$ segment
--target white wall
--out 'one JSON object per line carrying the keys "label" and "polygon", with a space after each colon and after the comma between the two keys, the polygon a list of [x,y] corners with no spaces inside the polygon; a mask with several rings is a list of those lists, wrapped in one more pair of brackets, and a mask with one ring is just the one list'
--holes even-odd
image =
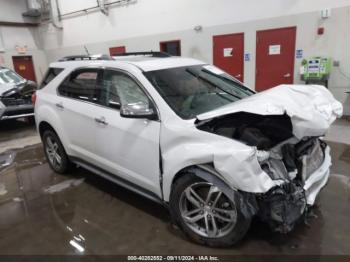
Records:
{"label": "white wall", "polygon": [[0,21],[13,22],[21,22],[25,21],[25,19],[22,15],[22,13],[26,11],[27,7],[26,0],[1,0],[0,7]]}
{"label": "white wall", "polygon": [[[41,42],[41,38],[39,34],[38,28],[28,27],[18,27],[0,26],[0,47],[2,44],[2,49],[0,48],[0,64],[9,68],[13,69],[13,62],[12,57],[21,55],[32,56],[33,59],[34,69],[37,81],[40,82],[46,71],[47,70],[48,62],[46,58],[46,54],[42,48]],[[24,54],[19,54],[16,49],[16,46],[27,46],[27,52]]]}
{"label": "white wall", "polygon": [[[48,62],[47,62],[45,53],[41,46],[41,42],[38,29],[30,27],[31,28],[21,27],[11,27],[5,26],[0,28],[0,38],[2,34],[3,46],[3,52],[0,52],[0,63],[7,67],[13,69],[13,63],[12,56],[17,56],[21,55],[32,56],[33,59],[34,69],[37,81],[40,82],[47,69]],[[18,54],[16,46],[27,46],[27,52],[24,54]]]}
{"label": "white wall", "polygon": [[[139,0],[133,4],[112,8],[108,17],[99,12],[63,19],[63,31],[49,25],[40,27],[44,47],[48,52],[50,61],[56,59],[65,54],[84,53],[83,45],[87,46],[91,52],[108,53],[108,47],[119,45],[126,45],[128,51],[153,50],[159,50],[159,41],[173,39],[182,39],[182,54],[212,62],[212,35],[240,32],[245,32],[245,51],[252,54],[252,61],[245,64],[245,81],[254,88],[255,82],[255,36],[257,30],[288,26],[297,26],[297,49],[303,49],[305,56],[320,55],[326,55],[345,62],[343,66],[347,66],[348,54],[345,50],[349,40],[344,33],[349,26],[348,8],[333,8],[332,17],[324,22],[320,17],[320,10],[326,7],[336,7],[350,4],[350,0],[298,0],[248,0],[242,1],[220,0],[215,1],[209,0]],[[97,3],[93,0],[59,0],[62,14],[80,9],[90,7]],[[336,86],[344,86],[349,84],[344,77],[337,75],[332,83]],[[326,34],[321,37],[317,36],[316,31],[319,26],[325,26]],[[195,33],[193,29],[194,25],[203,25],[203,33]],[[295,82],[299,79],[298,70],[295,71]],[[300,61],[296,60],[296,69],[300,66]]]}
{"label": "white wall", "polygon": [[[37,57],[36,70],[38,80],[46,65],[46,61],[51,62],[63,56],[84,53],[84,44],[88,47],[90,53],[107,53],[110,46],[126,45],[127,51],[159,50],[159,42],[164,40],[181,39],[182,55],[197,58],[212,63],[212,35],[245,32],[245,53],[252,53],[252,60],[245,63],[245,82],[254,89],[255,83],[255,64],[256,30],[293,26],[297,26],[297,38],[296,49],[304,49],[304,56],[325,55],[340,61],[341,71],[350,77],[350,55],[348,51],[350,44],[350,35],[347,30],[350,26],[350,0],[241,0],[237,1],[229,0],[133,0],[131,4],[111,7],[108,17],[98,11],[64,18],[62,22],[63,30],[57,28],[49,24],[43,25],[37,30],[28,29],[24,30],[15,28],[5,29],[7,63],[11,63],[11,56],[14,52],[15,43],[27,43],[32,54]],[[342,100],[346,100],[345,91],[350,87],[350,80],[343,76],[339,69],[335,68],[331,78],[330,85],[333,92]],[[97,5],[95,0],[58,0],[60,8],[62,14]],[[328,7],[332,8],[332,17],[326,20],[320,19],[320,11]],[[299,83],[298,69],[302,60],[295,60],[295,71],[294,82]],[[316,31],[319,26],[324,26],[326,30],[325,36],[317,36]],[[193,29],[197,25],[203,25],[203,31],[197,34]],[[14,0],[5,0],[7,3]]]}
{"label": "white wall", "polygon": [[[251,61],[245,63],[244,67],[245,81],[248,86],[255,88],[255,66],[256,30],[293,26],[297,27],[296,49],[303,49],[304,57],[320,55],[328,56],[340,61],[340,68],[334,68],[330,81],[330,90],[343,102],[350,99],[346,92],[350,90],[350,54],[348,50],[350,43],[350,35],[347,30],[350,26],[350,0],[244,0],[238,1],[224,0],[135,0],[132,4],[110,8],[110,16],[105,16],[100,11],[66,18],[62,21],[63,31],[48,25],[40,27],[40,32],[43,37],[43,44],[48,56],[48,61],[53,61],[65,55],[79,54],[84,53],[84,44],[88,47],[90,53],[108,53],[108,48],[114,46],[125,45],[128,51],[159,50],[159,42],[164,40],[181,39],[182,56],[194,57],[212,63],[212,39],[213,35],[245,32],[245,52],[252,55]],[[59,0],[59,4],[62,14],[97,5],[95,0]],[[300,83],[299,67],[302,59],[295,59],[294,83]],[[319,13],[325,8],[332,8],[332,15],[330,19],[322,20]],[[325,27],[325,34],[321,36],[316,35],[319,26]],[[193,29],[196,25],[200,25],[204,27],[202,33],[196,33]]]}
{"label": "white wall", "polygon": [[[8,67],[13,68],[12,56],[22,55],[17,53],[16,47],[17,45],[22,47],[26,45],[28,50],[25,55],[33,56],[34,68],[37,81],[41,81],[42,78],[47,68],[46,54],[42,49],[42,41],[38,28],[33,27],[7,26],[0,26],[0,64]],[[28,22],[34,22],[31,19],[23,17],[21,14],[27,10],[27,5],[26,0],[1,0],[0,5],[0,22],[15,22],[19,23]]]}
{"label": "white wall", "polygon": [[[266,18],[277,17],[320,10],[327,7],[337,7],[350,5],[350,0],[241,0],[237,1],[229,0],[134,0],[135,3],[123,6],[110,8],[110,15],[107,17],[98,11],[87,15],[73,17],[63,20],[64,32],[60,41],[50,34],[49,36],[45,37],[45,48],[50,49],[57,48],[63,46],[74,46],[83,43],[93,43],[111,40],[166,33],[191,29],[198,24],[207,27],[216,25],[231,24]],[[62,14],[73,11],[97,5],[95,0],[59,0],[59,4]]]}

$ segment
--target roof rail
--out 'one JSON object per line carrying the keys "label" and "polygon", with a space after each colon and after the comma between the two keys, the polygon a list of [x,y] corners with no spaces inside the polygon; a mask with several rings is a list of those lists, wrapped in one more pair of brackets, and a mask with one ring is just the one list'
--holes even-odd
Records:
{"label": "roof rail", "polygon": [[111,56],[102,54],[103,55],[79,55],[67,56],[62,58],[58,60],[59,62],[72,61],[76,61],[93,60],[114,60]]}
{"label": "roof rail", "polygon": [[130,52],[113,55],[116,57],[127,56],[149,56],[158,58],[162,58],[171,57],[171,55],[165,52],[156,52],[151,51],[147,52]]}

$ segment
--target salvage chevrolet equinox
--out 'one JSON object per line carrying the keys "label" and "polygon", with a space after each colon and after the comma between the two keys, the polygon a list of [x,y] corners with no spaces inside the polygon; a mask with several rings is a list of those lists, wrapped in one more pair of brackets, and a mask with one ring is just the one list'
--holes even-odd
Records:
{"label": "salvage chevrolet equinox", "polygon": [[197,60],[178,57],[170,57],[163,53],[150,52],[128,54],[108,60],[75,59],[71,57],[52,64],[41,88],[34,96],[36,124],[44,145],[44,150],[50,166],[56,173],[66,173],[73,164],[87,169],[107,179],[168,207],[174,223],[178,225],[189,238],[198,243],[216,247],[229,246],[237,242],[246,234],[253,217],[258,217],[275,231],[285,233],[291,231],[298,222],[303,220],[308,209],[314,205],[316,197],[328,180],[331,166],[330,149],[322,138],[334,120],[342,115],[342,106],[325,87],[313,85],[282,85],[257,94],[228,74],[213,66]]}

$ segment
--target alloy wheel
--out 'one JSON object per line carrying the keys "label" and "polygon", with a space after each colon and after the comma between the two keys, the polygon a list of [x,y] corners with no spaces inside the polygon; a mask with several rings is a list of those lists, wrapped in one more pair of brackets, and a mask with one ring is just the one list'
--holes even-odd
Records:
{"label": "alloy wheel", "polygon": [[49,160],[54,169],[58,169],[61,167],[62,163],[62,158],[59,151],[59,146],[57,142],[53,137],[49,136],[46,139],[46,152]]}
{"label": "alloy wheel", "polygon": [[207,182],[198,182],[200,183],[195,183],[189,186],[182,192],[179,205],[182,218],[185,223],[192,231],[201,236],[209,238],[219,238],[229,234],[236,224],[237,220],[237,212],[235,204],[216,186]]}

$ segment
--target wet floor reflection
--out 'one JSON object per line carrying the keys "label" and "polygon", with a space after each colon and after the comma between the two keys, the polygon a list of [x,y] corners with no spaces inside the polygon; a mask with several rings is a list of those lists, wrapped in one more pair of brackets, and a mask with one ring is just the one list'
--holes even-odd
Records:
{"label": "wet floor reflection", "polygon": [[26,119],[14,119],[10,120],[0,121],[0,142],[8,141],[14,139],[22,138],[28,136],[36,135],[36,131],[35,124],[34,122],[31,122]]}
{"label": "wet floor reflection", "polygon": [[323,191],[313,212],[314,216],[308,219],[308,224],[299,224],[294,231],[287,235],[271,233],[263,223],[255,220],[246,238],[238,246],[228,249],[211,249],[194,244],[188,241],[179,230],[171,226],[168,212],[162,207],[82,169],[76,169],[69,175],[57,175],[50,170],[45,160],[41,146],[34,146],[15,151],[10,151],[0,155],[0,254],[166,254],[283,254],[287,253],[298,254],[350,254],[350,228],[347,221],[350,216],[350,161],[349,157],[350,147],[342,144],[331,143],[333,159],[332,175],[328,185]]}

